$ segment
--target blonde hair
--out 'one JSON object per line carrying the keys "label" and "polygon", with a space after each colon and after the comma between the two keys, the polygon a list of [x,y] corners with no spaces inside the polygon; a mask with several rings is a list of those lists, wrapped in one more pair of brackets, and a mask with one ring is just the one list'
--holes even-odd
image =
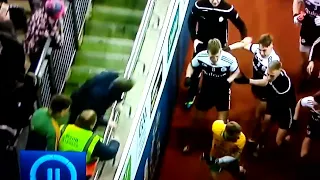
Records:
{"label": "blonde hair", "polygon": [[279,61],[272,61],[268,64],[268,68],[273,71],[274,70],[280,70],[282,67],[282,63]]}
{"label": "blonde hair", "polygon": [[213,55],[214,55],[218,54],[220,50],[222,47],[220,40],[216,38],[212,39],[211,38],[208,42],[208,46],[207,48],[209,52]]}

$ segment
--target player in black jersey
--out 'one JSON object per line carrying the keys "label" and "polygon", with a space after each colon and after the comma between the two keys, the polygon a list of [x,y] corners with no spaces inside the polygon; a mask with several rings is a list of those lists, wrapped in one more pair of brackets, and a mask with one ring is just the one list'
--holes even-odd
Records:
{"label": "player in black jersey", "polygon": [[[302,57],[303,62],[305,65],[308,61],[307,69],[306,69],[308,74],[311,75],[314,65],[313,58],[314,52],[312,47],[316,46],[320,41],[320,40],[316,41],[320,36],[320,0],[293,0],[293,20],[295,24],[301,24],[300,35],[300,50]],[[307,79],[305,71],[305,66],[302,66],[302,81],[301,88],[305,87],[305,83],[302,82]],[[303,12],[300,12],[302,4],[304,8]]]}
{"label": "player in black jersey", "polygon": [[[287,131],[292,128],[294,123],[297,121],[293,121],[293,116],[295,111],[296,101],[296,97],[294,87],[291,80],[286,73],[282,68],[282,63],[279,61],[272,61],[269,62],[267,71],[265,76],[261,79],[251,79],[247,81],[249,84],[263,87],[267,87],[267,106],[266,113],[268,117],[265,119],[272,119],[276,121],[279,127],[276,137],[276,142],[278,146],[282,145],[285,140],[290,140],[290,136]],[[261,139],[265,134],[266,128],[261,128],[262,134]],[[264,144],[263,140],[260,140],[260,146]],[[264,123],[268,124],[267,122]]]}
{"label": "player in black jersey", "polygon": [[311,114],[311,118],[309,119],[307,127],[307,134],[302,143],[301,152],[299,156],[304,157],[308,154],[312,140],[320,140],[320,91],[317,92],[317,93],[312,96],[308,96],[303,98],[299,100],[296,106],[295,112],[294,119],[297,120],[299,115],[300,107],[304,107],[308,108]]}
{"label": "player in black jersey", "polygon": [[[187,69],[186,74],[186,78],[185,82],[186,86],[189,86],[190,78],[194,72],[194,68],[198,68],[202,70],[203,76],[202,84],[199,96],[197,97],[196,104],[196,115],[194,119],[200,121],[192,121],[197,124],[204,119],[205,113],[213,107],[216,107],[218,114],[218,119],[227,122],[228,117],[229,113],[230,103],[230,87],[235,78],[239,75],[240,71],[238,65],[237,60],[234,56],[227,52],[222,50],[222,45],[218,39],[213,39],[209,41],[207,50],[202,51],[197,54],[192,60]],[[189,150],[189,146],[185,146],[184,150],[185,152]]]}
{"label": "player in black jersey", "polygon": [[[240,17],[238,13],[232,5],[223,0],[203,0],[199,1],[196,1],[192,9],[192,12],[189,17],[188,22],[189,29],[194,46],[194,56],[198,53],[202,51],[207,49],[207,44],[209,40],[215,38],[219,39],[223,47],[227,46],[228,40],[228,19],[236,26],[239,31],[241,35],[241,39],[244,39],[247,35],[247,29],[244,22]],[[198,91],[200,70],[195,68],[192,77],[191,76],[192,83],[188,90],[188,93],[186,101],[185,106],[188,110],[192,106],[193,102]]]}

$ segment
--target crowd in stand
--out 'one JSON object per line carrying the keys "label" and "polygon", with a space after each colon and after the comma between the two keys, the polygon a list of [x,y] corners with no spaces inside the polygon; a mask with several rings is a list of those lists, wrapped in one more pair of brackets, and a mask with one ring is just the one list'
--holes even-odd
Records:
{"label": "crowd in stand", "polygon": [[[86,160],[88,167],[95,167],[97,157],[101,160],[107,160],[114,159],[118,151],[120,144],[118,140],[113,139],[106,145],[100,136],[94,134],[97,125],[108,125],[107,121],[104,117],[106,110],[116,101],[121,101],[122,93],[129,91],[134,85],[133,80],[122,78],[121,74],[115,72],[105,71],[86,81],[79,89],[72,93],[71,98],[64,95],[57,95],[53,96],[49,107],[38,107],[39,91],[41,85],[36,72],[38,68],[43,48],[48,38],[51,38],[51,47],[56,48],[63,46],[64,39],[61,21],[65,13],[65,6],[63,0],[51,0],[33,1],[29,0],[32,12],[30,17],[23,7],[9,4],[5,1],[0,1],[0,59],[2,64],[1,77],[3,77],[1,84],[1,101],[4,105],[1,109],[0,128],[0,146],[1,166],[0,171],[1,177],[7,177],[4,179],[19,179],[19,166],[18,153],[19,149],[36,150],[87,152]],[[27,132],[25,143],[19,142],[22,133]],[[94,168],[90,172],[86,171],[88,176],[92,176]],[[70,141],[75,140],[78,145],[72,146],[76,143]],[[116,126],[109,122],[109,125]]]}

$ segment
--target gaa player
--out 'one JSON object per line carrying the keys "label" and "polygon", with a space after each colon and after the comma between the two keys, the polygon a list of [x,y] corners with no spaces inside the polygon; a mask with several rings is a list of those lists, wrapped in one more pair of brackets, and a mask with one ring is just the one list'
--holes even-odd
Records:
{"label": "gaa player", "polygon": [[[254,56],[252,61],[253,67],[253,75],[252,79],[263,79],[264,76],[266,72],[269,62],[274,61],[280,61],[280,59],[276,52],[274,51],[273,46],[273,39],[271,35],[269,34],[263,34],[260,38],[258,42],[259,43],[253,44],[252,43],[246,44],[242,43],[242,47],[241,45],[237,47],[236,48],[243,48],[253,53]],[[251,90],[258,102],[258,106],[256,108],[255,114],[255,118],[256,122],[261,122],[261,120],[265,118],[265,114],[267,105],[267,87],[255,86],[254,84],[251,88]],[[251,142],[255,142],[257,137],[252,137],[247,141]],[[235,49],[235,44],[239,44],[240,43],[235,43],[229,46],[231,50]]]}
{"label": "gaa player", "polygon": [[[188,20],[189,31],[194,45],[194,56],[198,53],[202,51],[207,49],[208,41],[211,39],[215,38],[219,39],[223,47],[227,46],[228,40],[228,19],[234,24],[239,31],[241,35],[241,39],[244,39],[247,35],[247,29],[244,22],[240,17],[238,13],[232,5],[223,0],[206,0],[202,1],[196,1],[193,7]],[[195,68],[193,74],[191,78],[192,80],[189,88],[185,105],[187,109],[191,108],[194,101],[195,97],[198,92],[200,69]]]}
{"label": "gaa player", "polygon": [[207,161],[208,166],[209,165],[213,179],[216,180],[219,173],[225,170],[229,172],[232,176],[239,177],[240,173],[244,173],[245,171],[243,167],[239,165],[240,157],[241,154],[246,142],[246,136],[242,133],[241,126],[237,122],[231,121],[226,124],[222,120],[218,120],[213,123],[212,127],[213,135],[212,147],[209,155],[203,154],[202,158]]}
{"label": "gaa player", "polygon": [[[318,37],[319,39],[320,35],[320,0],[293,0],[293,20],[295,24],[301,24],[300,35],[300,50],[302,57],[304,63],[311,59],[312,57],[312,53],[310,53],[311,46],[315,46],[314,43],[319,43],[320,41],[315,42]],[[310,75],[311,74],[314,64],[312,61],[308,63],[307,71]],[[303,6],[304,4],[304,12],[300,12],[302,4]],[[303,85],[300,86],[303,88]]]}
{"label": "gaa player", "polygon": [[312,96],[308,96],[303,98],[299,100],[296,106],[294,118],[296,120],[298,119],[299,113],[301,107],[305,107],[308,108],[311,114],[311,118],[309,120],[307,128],[307,134],[303,141],[300,156],[304,157],[308,154],[312,140],[320,140],[320,91],[317,92],[317,93]]}
{"label": "gaa player", "polygon": [[[289,140],[290,136],[288,134],[288,130],[292,129],[296,123],[296,121],[293,121],[293,116],[295,111],[296,101],[296,97],[294,88],[291,80],[286,73],[282,68],[282,63],[279,61],[272,61],[269,62],[267,71],[265,76],[261,79],[251,79],[246,82],[249,84],[262,87],[267,87],[267,103],[265,123],[263,124],[269,124],[271,118],[277,121],[279,128],[276,137],[276,142],[278,146],[281,146],[285,140]],[[265,132],[267,126],[262,126],[262,136]],[[262,141],[258,143],[263,143]],[[264,144],[260,144],[260,146]]]}
{"label": "gaa player", "polygon": [[[216,107],[218,114],[218,119],[222,120],[227,123],[230,105],[230,88],[231,84],[234,80],[240,73],[237,60],[234,56],[227,52],[222,50],[222,46],[220,41],[217,38],[209,40],[207,50],[202,51],[195,56],[187,67],[185,83],[187,87],[191,82],[191,77],[193,73],[195,68],[199,68],[203,73],[203,78],[201,90],[199,95],[197,99],[196,107],[197,111],[196,118],[202,120],[204,117],[205,113],[213,107]],[[190,146],[186,146],[183,151],[188,151]]]}

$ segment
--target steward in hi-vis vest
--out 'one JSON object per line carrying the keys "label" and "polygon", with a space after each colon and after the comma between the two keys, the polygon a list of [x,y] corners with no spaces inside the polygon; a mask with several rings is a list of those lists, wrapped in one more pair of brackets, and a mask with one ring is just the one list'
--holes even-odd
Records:
{"label": "steward in hi-vis vest", "polygon": [[99,135],[95,135],[92,131],[92,129],[95,125],[97,121],[97,117],[96,113],[92,110],[84,110],[79,116],[76,121],[75,124],[63,125],[60,128],[61,132],[61,136],[59,142],[59,151],[87,152],[86,153],[87,173],[86,171],[87,176],[91,177],[95,171],[96,163],[97,165],[96,159],[98,158],[101,160],[107,160],[114,159],[118,151],[120,144],[117,140],[111,140],[109,144],[107,145],[103,143],[102,139]]}

